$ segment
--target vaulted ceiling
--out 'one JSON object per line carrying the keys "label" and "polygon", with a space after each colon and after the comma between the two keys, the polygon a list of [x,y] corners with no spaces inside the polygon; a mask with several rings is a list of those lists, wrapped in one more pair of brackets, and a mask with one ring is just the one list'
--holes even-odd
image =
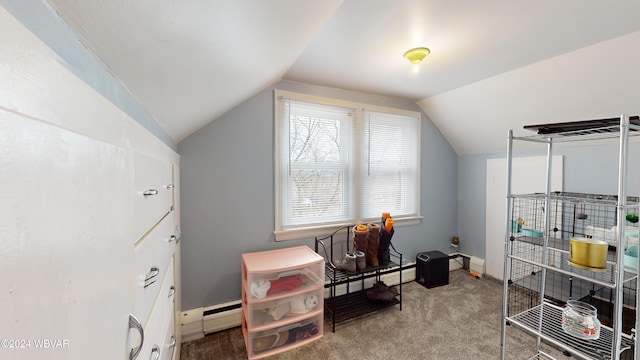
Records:
{"label": "vaulted ceiling", "polygon": [[[603,1],[599,0],[476,1],[460,0],[228,0],[142,1],[120,0],[44,0],[79,38],[131,92],[174,140],[178,142],[263,89],[283,79],[383,95],[412,99],[422,108],[459,154],[474,154],[502,150],[505,129],[531,123],[578,120],[582,117],[615,116],[619,112],[640,111],[640,35],[640,3],[636,0]],[[402,55],[408,48],[428,46],[431,52],[416,74]],[[628,86],[611,88],[607,81],[628,81]],[[601,100],[607,106],[594,108],[593,99]]]}

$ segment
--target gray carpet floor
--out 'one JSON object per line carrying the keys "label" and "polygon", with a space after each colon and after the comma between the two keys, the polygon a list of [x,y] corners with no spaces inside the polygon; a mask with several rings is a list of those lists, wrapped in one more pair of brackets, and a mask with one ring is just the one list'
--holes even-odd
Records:
{"label": "gray carpet floor", "polygon": [[[501,318],[502,306],[502,285],[490,280],[473,278],[467,271],[461,269],[450,272],[449,285],[428,289],[415,282],[403,284],[403,308],[400,312],[397,306],[337,325],[335,333],[331,333],[330,325],[325,323],[324,336],[318,340],[287,352],[273,356],[268,359],[296,360],[301,359],[355,359],[359,360],[380,359],[456,359],[500,359]],[[181,360],[247,359],[242,330],[238,327],[209,335],[204,338],[182,344]],[[508,327],[507,346],[507,359],[529,359],[536,354],[535,339],[514,328]],[[560,352],[543,344],[542,350],[558,359],[569,359]]]}

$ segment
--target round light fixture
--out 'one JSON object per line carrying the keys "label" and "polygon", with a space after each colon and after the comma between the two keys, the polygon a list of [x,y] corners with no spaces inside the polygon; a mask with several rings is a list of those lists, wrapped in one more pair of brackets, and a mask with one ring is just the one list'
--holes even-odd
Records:
{"label": "round light fixture", "polygon": [[428,48],[424,47],[420,47],[418,48],[414,48],[409,50],[404,53],[404,58],[406,58],[411,64],[416,65],[420,64],[426,56],[430,54],[430,50]]}

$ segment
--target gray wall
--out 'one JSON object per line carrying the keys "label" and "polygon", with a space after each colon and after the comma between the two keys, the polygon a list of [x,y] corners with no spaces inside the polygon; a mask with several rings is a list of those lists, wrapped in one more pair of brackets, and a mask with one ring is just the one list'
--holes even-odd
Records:
{"label": "gray wall", "polygon": [[64,24],[53,10],[45,4],[44,0],[0,0],[0,4],[42,41],[60,56],[62,64],[137,122],[170,147],[175,150],[176,146],[171,138],[157,122],[138,102],[124,85],[107,69],[105,65],[86,48],[72,31]]}
{"label": "gray wall", "polygon": [[[458,160],[458,230],[463,248],[462,252],[480,257],[485,259],[485,222],[486,212],[485,207],[486,185],[486,160],[492,158],[505,158],[506,148],[504,153],[460,156]],[[586,146],[577,146],[570,146],[566,145],[554,147],[554,155],[564,155],[563,183],[564,191],[571,192],[617,195],[618,165],[618,145],[608,145]],[[640,196],[640,164],[636,155],[640,153],[640,144],[632,143],[629,147],[628,176],[627,183],[627,196]],[[532,152],[518,152],[514,150],[514,156],[522,156],[545,155],[546,151]]]}
{"label": "gray wall", "polygon": [[[212,122],[178,144],[178,151],[181,155],[182,267],[182,296],[183,310],[240,299],[241,293],[240,259],[242,253],[302,245],[313,247],[313,239],[306,239],[278,242],[274,238],[273,89],[279,89],[415,111],[421,111],[412,101],[285,81],[281,81],[257,94],[242,104]],[[421,129],[421,212],[424,217],[420,225],[397,227],[393,242],[408,260],[413,260],[417,252],[435,250],[450,252],[449,240],[456,232],[456,211],[457,155],[424,113]]]}
{"label": "gray wall", "polygon": [[[181,157],[183,248],[183,308],[188,309],[238,299],[240,295],[240,253],[304,244],[313,246],[313,239],[275,243],[272,235],[274,214],[273,173],[273,92],[274,88],[385,106],[421,111],[412,101],[290,82],[281,82],[263,91],[184,140],[177,147]],[[393,242],[411,261],[417,252],[429,250],[456,251],[485,258],[485,211],[486,159],[504,157],[504,153],[457,156],[436,127],[423,113],[421,168],[421,211],[424,218],[420,225],[399,228]],[[0,4],[57,53],[64,65],[165,143],[175,149],[175,145],[170,137],[122,84],[78,39],[42,0],[0,0]],[[564,155],[564,191],[611,194],[617,192],[617,146],[560,147],[556,153]],[[640,144],[631,144],[629,185],[630,195],[640,196],[640,168],[633,154],[640,152]],[[449,238],[458,234],[462,242],[459,249],[448,248]],[[540,152],[527,152],[515,156],[544,154]]]}

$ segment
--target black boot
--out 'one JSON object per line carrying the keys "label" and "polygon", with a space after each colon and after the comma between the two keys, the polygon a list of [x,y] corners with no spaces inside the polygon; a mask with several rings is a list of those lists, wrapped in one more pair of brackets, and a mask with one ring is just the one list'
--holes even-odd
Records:
{"label": "black boot", "polygon": [[384,266],[388,265],[391,261],[390,256],[390,251],[388,245],[384,249],[382,244],[378,250],[378,258],[379,264],[380,266]]}
{"label": "black boot", "polygon": [[384,266],[388,265],[391,261],[390,254],[390,249],[391,239],[394,232],[393,228],[389,234],[385,229],[381,229],[379,235],[380,240],[379,241],[378,252],[377,257],[378,255],[379,265]]}

